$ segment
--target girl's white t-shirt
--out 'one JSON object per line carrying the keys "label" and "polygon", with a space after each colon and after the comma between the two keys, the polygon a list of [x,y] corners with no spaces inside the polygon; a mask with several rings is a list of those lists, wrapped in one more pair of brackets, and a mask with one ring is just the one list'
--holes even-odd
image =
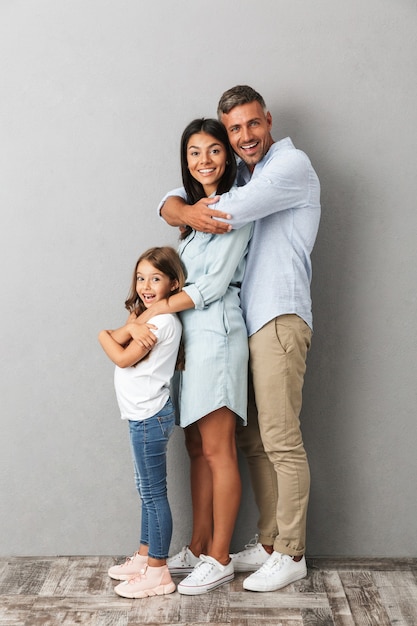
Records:
{"label": "girl's white t-shirt", "polygon": [[157,342],[148,355],[134,366],[123,368],[115,367],[114,382],[116,395],[122,419],[135,420],[143,420],[156,414],[166,403],[170,394],[170,382],[174,372],[182,330],[181,322],[176,314],[161,314],[150,319],[149,322],[158,327],[152,330],[158,338]]}

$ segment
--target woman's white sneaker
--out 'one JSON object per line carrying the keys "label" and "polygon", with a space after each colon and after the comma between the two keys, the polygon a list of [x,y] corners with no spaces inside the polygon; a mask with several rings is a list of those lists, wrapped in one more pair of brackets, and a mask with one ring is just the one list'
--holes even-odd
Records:
{"label": "woman's white sneaker", "polygon": [[256,571],[266,562],[270,555],[258,541],[258,535],[256,535],[247,545],[246,543],[244,550],[230,555],[233,562],[235,572]]}
{"label": "woman's white sneaker", "polygon": [[294,561],[292,557],[288,555],[279,553],[274,551],[272,554],[260,569],[252,574],[243,581],[243,586],[245,590],[264,592],[274,591],[282,588],[300,579],[304,578],[307,574],[306,562],[304,555],[300,561]]}
{"label": "woman's white sneaker", "polygon": [[223,565],[212,557],[204,555],[200,555],[200,560],[192,572],[178,585],[177,589],[180,594],[189,595],[199,595],[210,591],[226,583],[231,582],[234,578],[234,571],[232,560],[227,565]]}
{"label": "woman's white sneaker", "polygon": [[167,559],[167,565],[171,575],[178,575],[191,573],[196,565],[198,564],[199,558],[194,555],[188,546],[184,546],[181,551],[177,554]]}

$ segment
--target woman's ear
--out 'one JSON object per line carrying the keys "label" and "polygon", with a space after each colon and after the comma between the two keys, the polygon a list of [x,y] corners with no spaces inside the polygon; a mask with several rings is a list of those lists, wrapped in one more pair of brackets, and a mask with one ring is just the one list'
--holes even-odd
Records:
{"label": "woman's ear", "polygon": [[174,280],[171,285],[171,291],[174,291],[178,289],[179,285],[179,284],[178,280]]}

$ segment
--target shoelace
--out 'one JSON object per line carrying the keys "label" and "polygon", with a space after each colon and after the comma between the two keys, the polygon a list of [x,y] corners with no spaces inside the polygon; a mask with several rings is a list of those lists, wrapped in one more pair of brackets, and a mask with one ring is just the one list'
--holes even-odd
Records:
{"label": "shoelace", "polygon": [[195,566],[193,572],[189,575],[201,582],[209,575],[216,566],[215,564],[208,561],[205,555],[201,555],[199,563]]}
{"label": "shoelace", "polygon": [[247,548],[254,548],[259,542],[259,535],[255,535],[245,546],[245,550]]}
{"label": "shoelace", "polygon": [[128,584],[134,584],[138,582],[139,582],[145,578],[146,578],[146,574],[147,566],[146,566],[140,571],[139,575],[132,578],[128,581]]}
{"label": "shoelace", "polygon": [[119,566],[122,567],[123,567],[129,564],[135,557],[136,556],[139,554],[137,550],[131,557],[127,557],[125,562],[124,563]]}
{"label": "shoelace", "polygon": [[256,547],[259,541],[259,536],[258,534],[254,534],[256,535],[245,545],[244,549],[248,549]]}
{"label": "shoelace", "polygon": [[187,555],[188,546],[184,546],[181,551],[180,556],[180,561],[184,563],[186,563],[188,562]]}
{"label": "shoelace", "polygon": [[278,571],[282,567],[283,563],[283,554],[279,553],[270,556],[267,560],[255,574],[264,574],[273,569],[277,567]]}

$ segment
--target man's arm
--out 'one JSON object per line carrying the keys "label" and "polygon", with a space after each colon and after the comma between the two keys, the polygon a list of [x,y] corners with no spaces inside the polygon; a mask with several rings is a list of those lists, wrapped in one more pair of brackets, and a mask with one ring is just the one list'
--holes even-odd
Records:
{"label": "man's arm", "polygon": [[169,196],[165,201],[160,211],[162,217],[169,225],[179,227],[187,225],[197,231],[215,234],[221,234],[231,231],[230,223],[218,220],[228,220],[232,217],[227,213],[211,208],[218,201],[219,197],[211,198],[204,198],[193,205],[188,205],[183,198],[176,196]]}
{"label": "man's arm", "polygon": [[298,150],[284,150],[278,154],[270,153],[265,158],[266,162],[261,171],[256,175],[256,171],[250,180],[243,186],[233,188],[220,196],[218,207],[232,214],[231,223],[233,229],[237,229],[254,220],[262,219],[273,213],[281,211],[309,206],[319,209],[320,184],[308,158],[304,153]]}

